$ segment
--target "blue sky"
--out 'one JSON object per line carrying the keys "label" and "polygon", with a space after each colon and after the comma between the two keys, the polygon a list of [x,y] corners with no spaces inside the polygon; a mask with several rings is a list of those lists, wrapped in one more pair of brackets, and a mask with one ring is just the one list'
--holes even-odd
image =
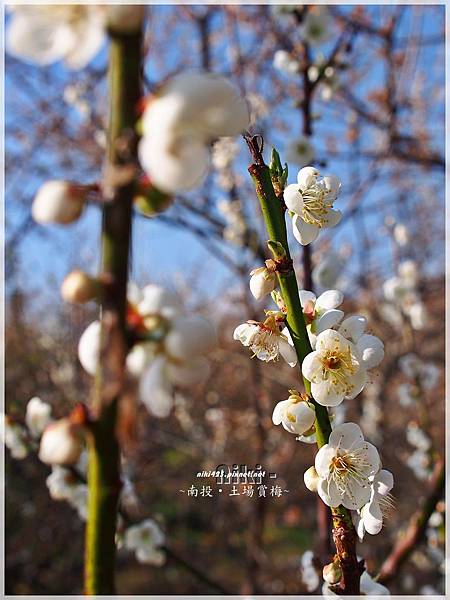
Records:
{"label": "blue sky", "polygon": [[[62,97],[64,88],[69,84],[85,81],[85,73],[67,71],[61,63],[44,68],[21,64],[8,57],[5,76],[6,124],[6,160],[14,165],[6,174],[6,214],[7,240],[27,221],[32,197],[41,183],[50,177],[92,181],[97,177],[91,158],[83,155],[70,141],[84,124],[76,110],[68,110]],[[89,207],[79,222],[70,226],[34,227],[27,232],[18,248],[18,271],[14,282],[32,293],[37,307],[54,301],[54,294],[65,274],[73,267],[82,266],[95,273],[98,263],[100,216],[96,207]],[[230,285],[234,277],[227,268],[207,252],[195,236],[187,231],[167,226],[157,219],[149,221],[137,218],[135,222],[133,254],[133,277],[142,283],[148,279],[169,285],[175,280],[192,281],[212,296]],[[348,118],[341,106],[332,103],[316,105],[322,117],[315,122],[314,144],[318,157],[326,159],[328,172],[340,174],[344,187],[337,207],[344,210],[359,178],[364,179],[368,163],[352,161],[348,144],[342,137]],[[199,67],[198,43],[192,36],[192,26],[180,16],[164,47],[166,56],[147,60],[146,69],[152,82],[179,65]],[[387,178],[388,166],[383,177],[369,189],[364,200],[366,229],[378,239],[371,252],[377,267],[389,273],[390,265],[385,258],[386,246],[380,230],[383,215],[388,213],[394,185]],[[383,62],[376,60],[375,49],[361,37],[352,56],[352,66],[363,70],[366,74],[350,91],[363,98],[384,80]],[[31,152],[27,147],[30,130],[40,125],[42,98],[57,115],[59,106],[63,107],[68,141],[62,150],[47,134]],[[300,131],[301,123],[299,111],[293,107],[290,97],[262,122],[263,129],[275,117],[280,119],[291,133],[287,135],[278,128],[270,128],[266,138],[266,148],[273,144],[282,151],[287,138]],[[426,78],[424,85],[431,89],[444,85],[444,49],[430,45],[424,47],[417,58],[417,68],[423,69]],[[427,114],[426,129],[432,133],[433,147],[444,155],[444,97],[436,96],[432,109]],[[360,224],[345,218],[342,225],[332,231],[333,247],[338,248],[343,244],[359,242]],[[432,36],[442,30],[445,7],[430,7],[420,25],[423,35]],[[412,181],[401,217],[414,222],[414,205],[422,199],[414,184],[414,176],[420,181],[422,171],[404,171]],[[149,31],[161,36],[169,17],[181,7],[154,6]],[[212,55],[214,70],[226,73],[230,67],[227,49],[222,43]],[[435,184],[438,200],[443,208],[443,172],[431,169],[426,182]],[[102,118],[106,105],[104,84],[99,76],[95,94],[98,101],[95,111],[96,118]],[[268,67],[266,76],[261,79],[258,91],[262,96],[271,97],[273,71]],[[243,26],[240,39],[243,53],[251,50],[255,40],[251,31]],[[402,21],[400,33],[405,36],[417,24],[409,7]],[[105,47],[90,66],[90,71],[102,72],[106,65],[107,52]],[[327,138],[330,134],[339,140],[338,157],[327,153]],[[374,144],[374,129],[364,125],[364,142],[369,150]],[[247,155],[243,141],[238,171],[245,179]],[[369,9],[377,19],[396,7],[375,6]],[[215,31],[221,30],[222,24],[220,11],[211,23]],[[442,261],[434,259],[429,266],[436,271],[443,268]],[[218,198],[221,194],[209,179],[211,197]],[[326,54],[335,42],[336,36],[320,49]],[[356,257],[347,265],[350,272],[359,268]],[[224,244],[224,251],[235,257],[239,251]],[[293,85],[286,75],[277,75],[288,86]],[[290,181],[294,181],[297,168],[292,165]],[[380,202],[384,208],[381,212],[376,207]],[[195,202],[197,191],[190,194]],[[177,211],[176,204],[170,211]]]}

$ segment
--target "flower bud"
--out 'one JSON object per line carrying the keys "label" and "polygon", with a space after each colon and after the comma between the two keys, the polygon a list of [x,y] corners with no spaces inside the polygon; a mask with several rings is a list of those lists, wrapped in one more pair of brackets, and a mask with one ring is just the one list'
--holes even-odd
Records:
{"label": "flower bud", "polygon": [[100,287],[98,281],[80,270],[74,270],[65,278],[61,287],[61,296],[66,302],[78,304],[82,304],[94,299],[98,296]]}
{"label": "flower bud", "polygon": [[45,429],[41,439],[39,453],[39,459],[46,464],[55,465],[68,465],[75,464],[78,460],[83,449],[83,427],[77,423],[73,423],[70,417],[66,417],[49,424]]}
{"label": "flower bud", "polygon": [[304,479],[305,485],[307,489],[313,492],[317,492],[319,479],[319,476],[314,466],[311,466],[304,474]]}
{"label": "flower bud", "polygon": [[78,219],[82,213],[87,194],[90,188],[87,186],[78,185],[71,182],[52,180],[43,184],[38,191],[34,199],[32,207],[32,215],[35,221],[41,224],[47,224],[51,223],[62,224],[68,224]]}
{"label": "flower bud", "polygon": [[39,397],[34,397],[27,403],[25,421],[27,426],[31,433],[35,437],[39,437],[42,433],[47,425],[51,422],[51,406],[47,403],[43,402]]}
{"label": "flower bud", "polygon": [[328,564],[324,566],[323,571],[323,577],[326,582],[333,585],[338,583],[342,576],[342,571],[340,566],[338,562],[334,562]]}
{"label": "flower bud", "polygon": [[277,282],[276,274],[268,270],[267,267],[261,267],[251,271],[251,276],[249,284],[250,286],[250,290],[254,298],[258,300],[271,293],[275,289]]}
{"label": "flower bud", "polygon": [[167,194],[154,187],[151,183],[144,182],[138,185],[137,195],[134,198],[134,204],[137,210],[143,215],[147,217],[152,217],[164,211],[172,205],[173,201],[173,197],[169,194]]}
{"label": "flower bud", "polygon": [[145,15],[145,5],[111,5],[107,7],[107,23],[109,28],[113,31],[120,33],[131,33],[137,31],[141,25]]}

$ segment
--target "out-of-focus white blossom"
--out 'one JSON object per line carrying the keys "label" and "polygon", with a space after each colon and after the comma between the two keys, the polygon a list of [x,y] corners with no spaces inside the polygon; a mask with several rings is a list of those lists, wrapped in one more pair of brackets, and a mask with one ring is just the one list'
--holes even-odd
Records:
{"label": "out-of-focus white blossom", "polygon": [[336,406],[342,402],[344,398],[355,398],[362,390],[366,382],[366,369],[360,358],[355,345],[336,331],[328,329],[317,336],[316,349],[305,357],[302,366],[302,372],[304,377],[311,382],[311,393],[315,400],[323,406]]}
{"label": "out-of-focus white blossom", "polygon": [[47,425],[51,422],[51,406],[37,397],[33,397],[28,403],[26,409],[25,423],[33,437],[39,437],[42,433]]}
{"label": "out-of-focus white blossom", "polygon": [[290,163],[303,167],[312,161],[315,155],[315,151],[313,146],[307,137],[298,138],[289,140],[286,144],[285,151],[285,160]]}
{"label": "out-of-focus white blossom", "polygon": [[424,431],[420,428],[418,424],[414,422],[410,422],[407,426],[406,431],[406,438],[408,442],[413,446],[420,450],[425,452],[429,450],[432,444],[430,439]]}
{"label": "out-of-focus white blossom", "polygon": [[55,465],[70,465],[77,462],[83,449],[83,430],[81,426],[72,422],[69,418],[62,418],[47,425],[41,437],[39,452],[39,459],[46,464]]}
{"label": "out-of-focus white blossom", "polygon": [[252,350],[255,356],[261,360],[267,362],[278,360],[280,354],[288,364],[293,368],[297,362],[297,356],[291,340],[286,334],[282,333],[274,317],[270,316],[263,322],[249,321],[238,326],[234,331],[233,338]]}
{"label": "out-of-focus white blossom", "polygon": [[134,551],[138,561],[145,564],[150,564],[154,566],[161,566],[165,563],[166,557],[163,549],[161,549],[165,542],[165,536],[156,522],[152,519],[146,519],[140,523],[130,526],[125,530],[124,539],[124,548]]}
{"label": "out-of-focus white blossom", "polygon": [[330,228],[338,224],[342,216],[340,211],[333,209],[333,204],[337,197],[341,186],[339,179],[334,176],[327,176],[321,177],[319,171],[313,167],[307,166],[300,170],[297,177],[298,184],[289,184],[284,191],[284,201],[289,211],[293,213],[292,223],[294,236],[300,244],[306,245],[314,241],[322,228]]}
{"label": "out-of-focus white blossom", "polygon": [[314,405],[308,401],[294,390],[290,390],[291,394],[288,399],[280,402],[275,406],[272,417],[272,421],[276,425],[282,424],[283,428],[287,431],[298,435],[302,435],[308,432],[314,424],[315,420],[315,412]]}
{"label": "out-of-focus white blossom", "polygon": [[10,450],[12,457],[18,460],[24,459],[28,454],[28,448],[26,432],[25,428],[7,415],[3,414],[1,415],[2,423],[1,432],[5,446]]}
{"label": "out-of-focus white blossom", "polygon": [[212,149],[212,165],[218,170],[223,170],[231,168],[234,160],[239,152],[239,146],[236,140],[231,137],[222,137],[215,142]]}
{"label": "out-of-focus white blossom", "polygon": [[316,286],[322,289],[330,289],[336,287],[342,287],[341,285],[337,285],[348,257],[343,255],[344,253],[329,252],[312,270],[312,279]]}
{"label": "out-of-focus white blossom", "polygon": [[370,501],[372,488],[370,478],[376,474],[380,467],[380,459],[377,449],[371,444],[365,440],[359,426],[353,423],[345,423],[332,430],[328,443],[321,447],[315,458],[315,467],[320,479],[318,486],[318,492],[324,503],[331,507],[342,505],[351,510],[356,510],[361,508]]}
{"label": "out-of-focus white blossom", "polygon": [[427,481],[431,475],[430,464],[430,458],[428,453],[422,449],[417,449],[407,458],[406,463],[409,468],[413,471],[416,478],[422,481]]}
{"label": "out-of-focus white blossom", "polygon": [[223,236],[226,241],[238,246],[243,246],[248,232],[247,224],[242,211],[242,207],[240,201],[233,201],[231,202],[224,200],[218,203],[218,209],[224,217],[226,221],[226,225],[223,232]]}
{"label": "out-of-focus white blossom", "polygon": [[64,300],[71,303],[82,304],[94,299],[97,295],[99,291],[99,285],[96,279],[79,270],[73,270],[64,280],[61,287],[61,295]]}
{"label": "out-of-focus white blossom", "polygon": [[32,207],[32,215],[35,221],[41,224],[68,224],[78,219],[83,211],[89,187],[76,184],[64,181],[52,180],[45,183],[40,187],[34,199]]}
{"label": "out-of-focus white blossom", "polygon": [[314,555],[312,551],[308,550],[309,551],[304,552],[301,558],[301,576],[302,580],[306,587],[308,592],[312,592],[316,591],[320,583],[320,579],[313,562]]}
{"label": "out-of-focus white blossom", "polygon": [[208,169],[210,157],[209,144],[218,137],[237,135],[248,126],[249,116],[247,104],[234,87],[226,78],[208,73],[194,73],[181,73],[168,81],[148,104],[143,116],[142,123],[143,134],[139,146],[139,156],[141,164],[155,186],[164,192],[169,193],[192,189],[201,183]]}
{"label": "out-of-focus white blossom", "polygon": [[299,72],[300,64],[288,51],[280,49],[275,52],[273,60],[273,65],[276,69],[288,74],[293,74]]}
{"label": "out-of-focus white blossom", "polygon": [[406,246],[410,241],[410,234],[408,228],[402,223],[396,223],[393,229],[393,234],[395,242],[401,247]]}
{"label": "out-of-focus white blossom", "polygon": [[300,35],[305,41],[314,46],[320,45],[327,41],[332,36],[332,23],[326,7],[315,7],[314,12],[313,10],[309,10],[300,27]]}
{"label": "out-of-focus white blossom", "polygon": [[105,21],[103,12],[97,5],[84,5],[15,5],[10,7],[11,17],[6,34],[6,47],[8,52],[20,59],[42,65],[47,65],[62,60],[69,69],[82,69],[92,60],[99,51],[105,39]]}
{"label": "out-of-focus white blossom", "polygon": [[399,365],[402,372],[408,377],[415,381],[418,379],[420,384],[423,389],[428,390],[433,389],[439,382],[441,371],[438,366],[433,363],[422,361],[415,353],[409,353],[399,358]]}

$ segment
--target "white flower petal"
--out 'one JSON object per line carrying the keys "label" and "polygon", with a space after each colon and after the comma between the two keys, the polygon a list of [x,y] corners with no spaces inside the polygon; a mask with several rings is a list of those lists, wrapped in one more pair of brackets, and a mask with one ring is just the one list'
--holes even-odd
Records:
{"label": "white flower petal", "polygon": [[303,207],[303,202],[302,195],[297,184],[290,184],[284,189],[283,196],[286,207],[291,211],[297,214],[301,214]]}
{"label": "white flower petal", "polygon": [[293,367],[297,364],[297,360],[298,360],[295,348],[285,340],[281,338],[279,342],[279,352],[282,357],[289,365],[289,366]]}
{"label": "white flower petal", "polygon": [[377,494],[383,495],[387,495],[394,486],[394,479],[392,473],[387,470],[383,469],[376,476],[374,482],[374,487]]}
{"label": "white flower petal", "polygon": [[361,516],[363,520],[365,530],[372,535],[376,535],[381,531],[383,523],[383,516],[379,504],[375,499],[362,507],[361,512]]}
{"label": "white flower petal", "polygon": [[342,218],[342,214],[340,210],[329,209],[327,212],[325,217],[323,221],[323,227],[326,228],[330,228],[335,226],[340,222]]}
{"label": "white flower petal", "polygon": [[331,480],[321,479],[318,485],[318,493],[320,497],[326,505],[332,507],[336,507],[340,505],[342,500],[341,495],[335,483]]}
{"label": "white flower petal", "polygon": [[364,442],[364,437],[360,428],[357,424],[349,422],[340,425],[334,429],[330,435],[329,442],[330,446],[336,447],[340,447],[345,449],[361,447]]}
{"label": "white flower petal", "polygon": [[344,316],[344,312],[338,309],[331,309],[325,311],[315,322],[315,332],[317,335],[326,330],[336,326],[340,322]]}
{"label": "white flower petal", "polygon": [[334,309],[341,305],[343,301],[344,297],[341,291],[335,290],[327,290],[320,295],[317,299],[316,304],[316,310],[326,309],[324,310]]}
{"label": "white flower petal", "polygon": [[317,402],[323,406],[327,406],[331,407],[341,404],[344,398],[344,391],[340,388],[334,385],[329,381],[322,380],[316,383],[314,382],[311,383],[311,392],[314,398]]}
{"label": "white flower petal", "polygon": [[165,338],[164,342],[166,351],[169,356],[182,360],[186,360],[209,352],[216,346],[216,334],[212,324],[200,315],[194,315],[185,317],[181,316],[174,319],[171,324],[171,328]]}
{"label": "white flower petal", "polygon": [[297,179],[298,183],[301,189],[306,189],[316,182],[316,180],[319,175],[319,171],[313,167],[309,166],[305,166],[298,172]]}
{"label": "white flower petal", "polygon": [[96,371],[100,355],[100,345],[101,325],[100,321],[93,321],[86,329],[83,333],[79,341],[78,350],[78,356],[81,364],[87,373],[93,376]]}
{"label": "white flower petal", "polygon": [[299,295],[301,304],[303,308],[304,308],[307,302],[310,302],[315,303],[316,301],[316,296],[313,292],[306,290],[299,290]]}
{"label": "white flower petal", "polygon": [[275,425],[280,425],[284,417],[287,408],[291,402],[289,399],[278,402],[275,406],[272,415],[272,420]]}
{"label": "white flower petal", "polygon": [[346,318],[341,324],[338,330],[344,337],[356,343],[364,332],[367,325],[367,321],[365,317],[357,315],[353,315]]}
{"label": "white flower petal", "polygon": [[295,214],[292,220],[293,230],[293,234],[296,240],[302,245],[307,245],[313,242],[317,237],[319,233],[319,228],[316,226],[305,222],[299,215]]}
{"label": "white flower petal", "polygon": [[356,344],[356,348],[366,369],[370,369],[379,365],[384,357],[384,344],[378,337],[368,334],[363,334],[358,340]]}
{"label": "white flower petal", "polygon": [[334,447],[327,443],[320,448],[316,455],[315,460],[315,468],[320,477],[324,478],[328,477],[331,463],[332,459],[335,457],[336,451]]}

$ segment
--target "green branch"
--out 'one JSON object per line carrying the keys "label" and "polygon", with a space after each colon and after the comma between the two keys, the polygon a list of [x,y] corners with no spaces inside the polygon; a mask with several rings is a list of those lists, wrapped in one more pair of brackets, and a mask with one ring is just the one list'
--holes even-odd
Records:
{"label": "green branch", "polygon": [[[264,161],[262,155],[262,139],[258,136],[245,135],[244,137],[254,161],[248,169],[253,181],[261,209],[272,247],[282,246],[284,251],[283,268],[277,271],[279,285],[286,308],[286,323],[291,335],[298,358],[300,370],[304,358],[312,351],[303,314],[296,277],[293,269],[288,245],[284,209],[280,195],[275,192],[271,171]],[[332,509],[333,523],[333,537],[340,560],[343,574],[340,584],[342,594],[360,594],[359,584],[361,569],[356,556],[356,534],[349,511],[343,505]],[[315,428],[318,449],[327,443],[331,432],[331,425],[327,408],[319,404],[312,398],[310,383],[301,374],[306,392],[311,396],[316,412]]]}
{"label": "green branch", "polygon": [[135,186],[133,173],[135,154],[134,130],[136,117],[136,106],[140,96],[141,32],[135,34],[125,35],[111,34],[109,70],[110,108],[108,139],[108,163],[103,189],[106,200],[103,210],[102,236],[102,279],[108,282],[101,306],[101,354],[94,385],[92,407],[94,418],[88,440],[89,455],[88,472],[88,512],[85,549],[85,593],[92,594],[114,594],[115,542],[117,511],[121,485],[120,478],[120,451],[117,436],[117,419],[118,407],[124,386],[127,340],[125,327],[128,266],[132,212],[132,202]]}

